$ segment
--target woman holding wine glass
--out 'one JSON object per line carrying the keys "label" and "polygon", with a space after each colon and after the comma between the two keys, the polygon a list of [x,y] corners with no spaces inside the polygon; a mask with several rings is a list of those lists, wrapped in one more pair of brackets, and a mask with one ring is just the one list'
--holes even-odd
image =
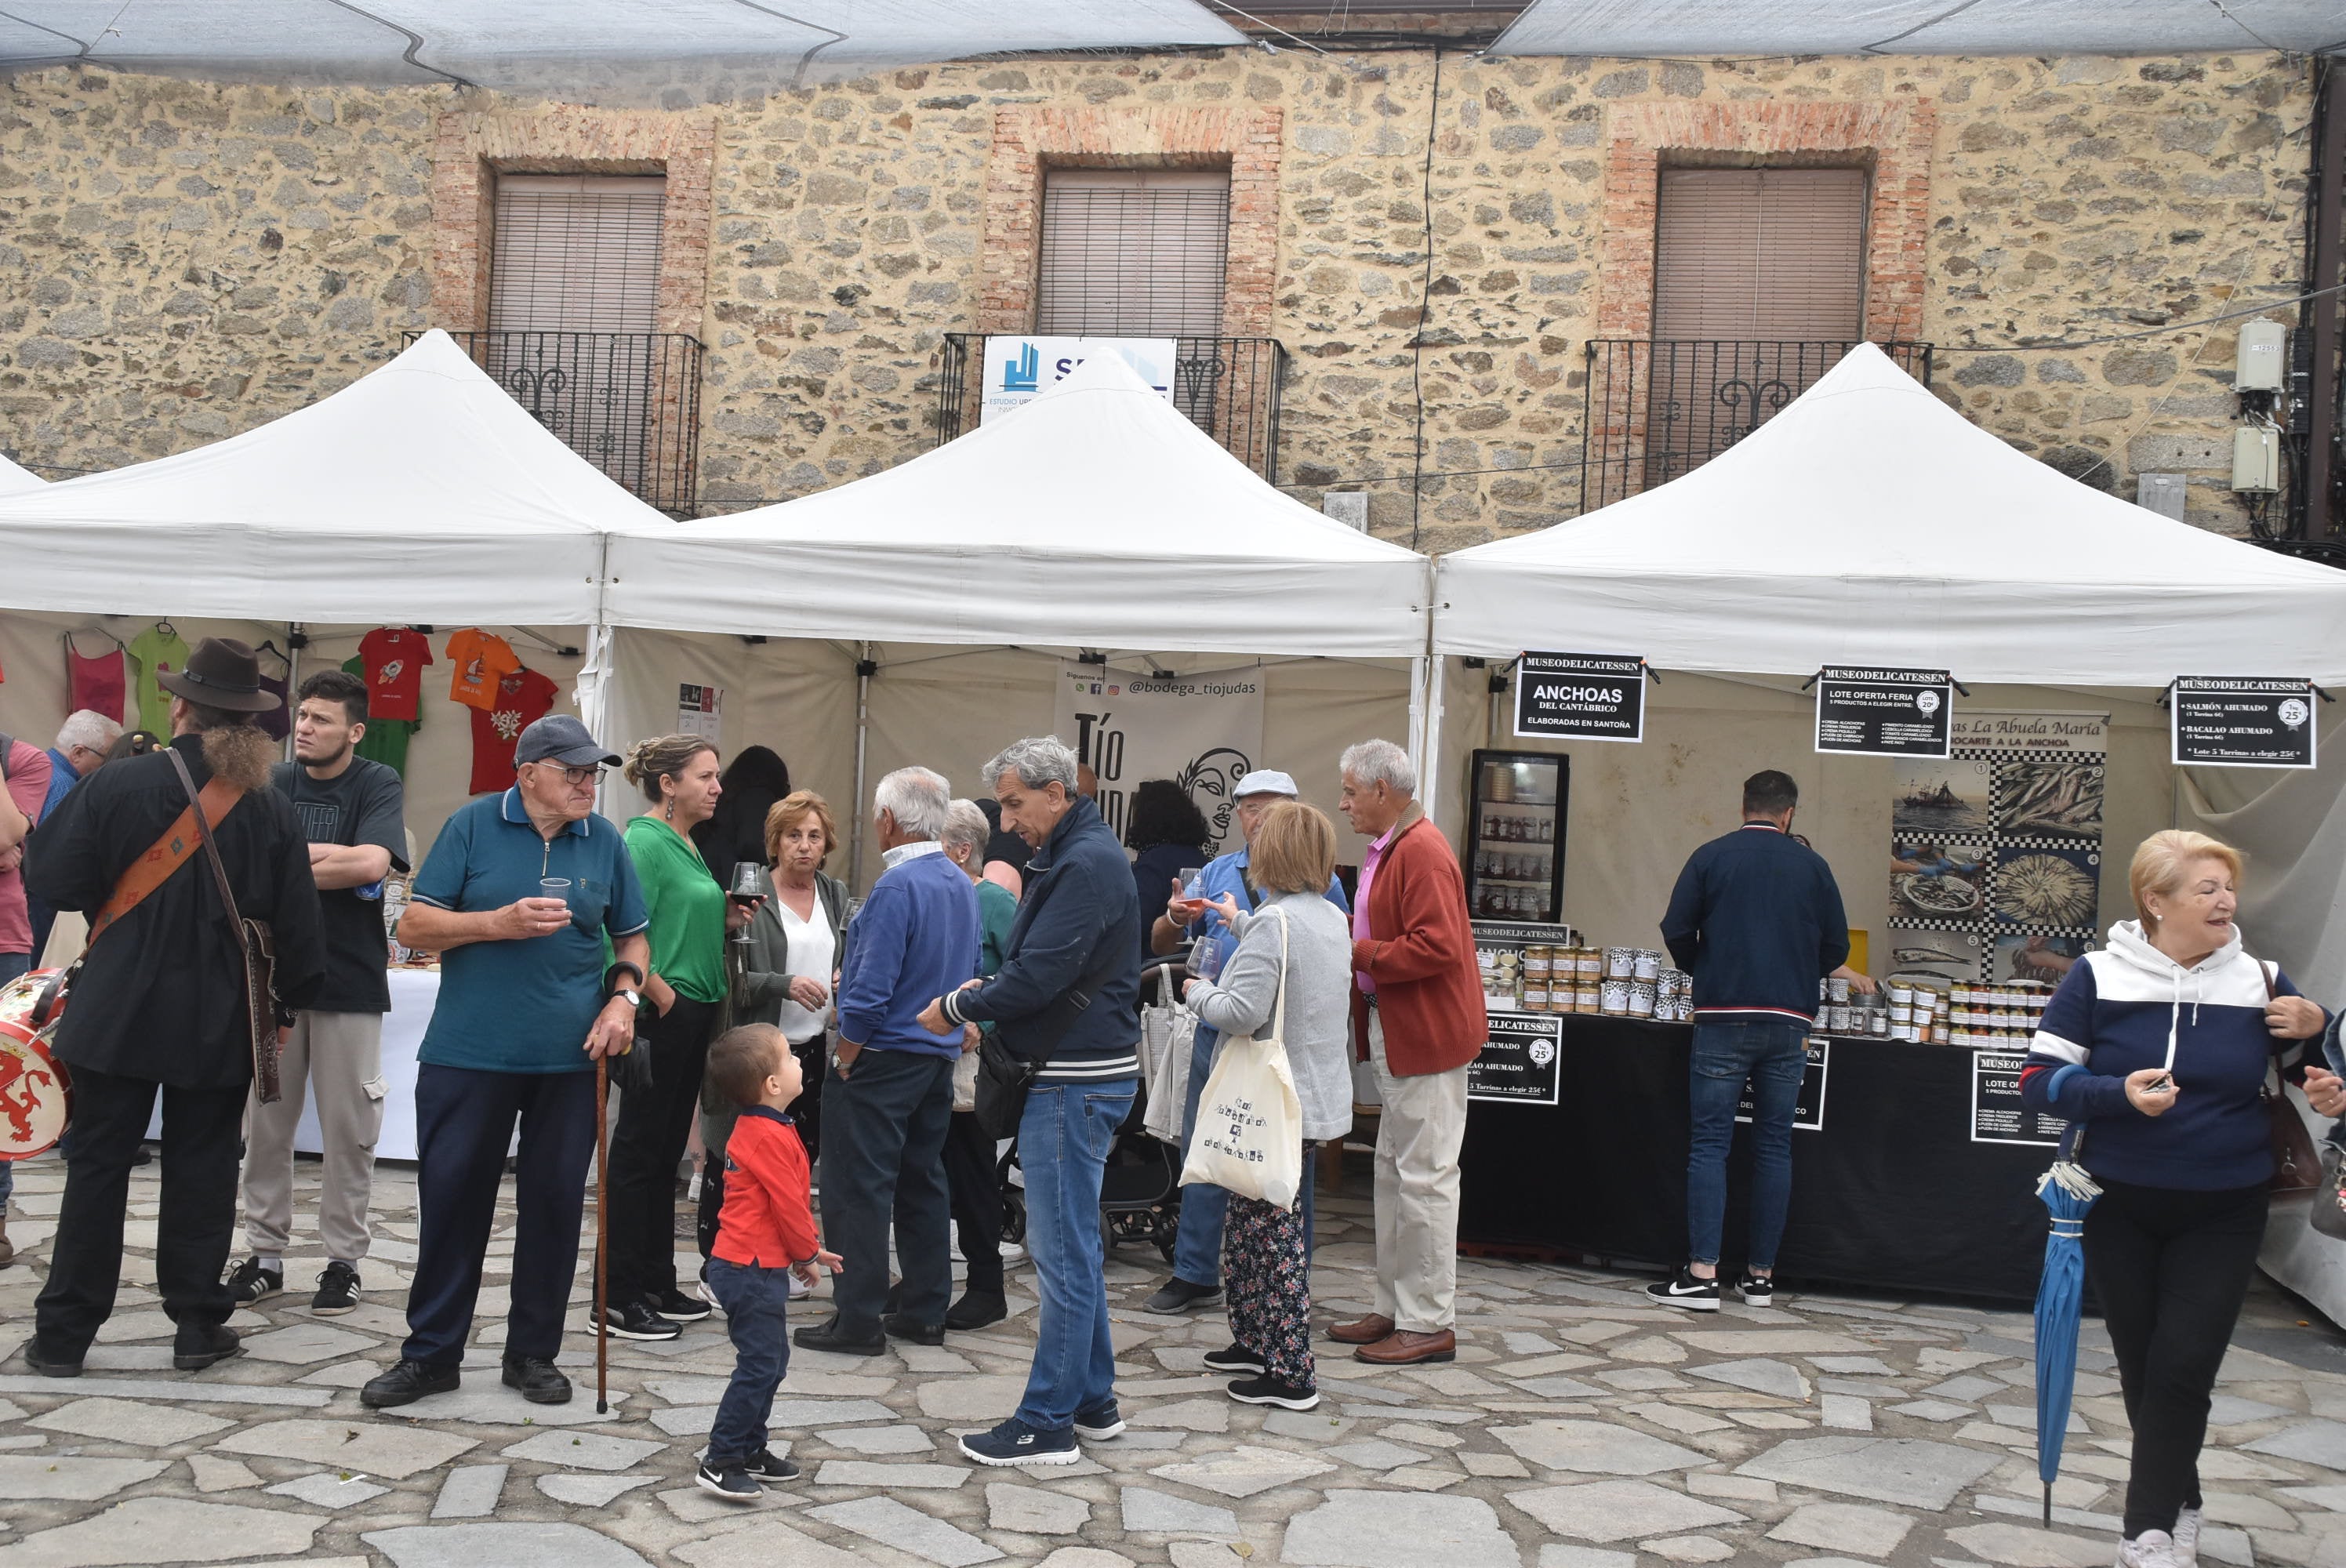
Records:
{"label": "woman holding wine glass", "polygon": [[625,839],[648,911],[651,966],[637,1030],[650,1051],[649,1087],[623,1094],[609,1153],[607,1329],[615,1337],[669,1340],[682,1332],[678,1322],[708,1317],[709,1304],[678,1289],[674,1263],[675,1177],[699,1101],[709,1044],[727,988],[726,936],[729,926],[746,926],[749,911],[729,904],[726,887],[704,860],[689,832],[712,814],[721,794],[716,747],[703,737],[675,734],[641,741],[629,749],[623,776],[642,789],[649,809],[626,827]]}

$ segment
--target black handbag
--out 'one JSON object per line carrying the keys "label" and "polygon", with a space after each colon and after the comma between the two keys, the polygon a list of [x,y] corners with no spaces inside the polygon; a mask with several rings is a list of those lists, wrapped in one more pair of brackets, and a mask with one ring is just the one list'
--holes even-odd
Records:
{"label": "black handbag", "polygon": [[995,1142],[1017,1135],[1027,1097],[1038,1074],[1041,1064],[1015,1056],[991,1033],[981,1038],[973,1110],[980,1133]]}

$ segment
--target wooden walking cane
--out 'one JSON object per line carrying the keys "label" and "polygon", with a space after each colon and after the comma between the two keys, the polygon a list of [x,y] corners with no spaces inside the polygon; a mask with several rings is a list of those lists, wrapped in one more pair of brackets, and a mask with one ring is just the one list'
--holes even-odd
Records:
{"label": "wooden walking cane", "polygon": [[597,1414],[607,1414],[607,1355],[608,1335],[607,1307],[607,1101],[608,1074],[607,1056],[596,1057],[597,1228],[594,1298],[597,1335]]}

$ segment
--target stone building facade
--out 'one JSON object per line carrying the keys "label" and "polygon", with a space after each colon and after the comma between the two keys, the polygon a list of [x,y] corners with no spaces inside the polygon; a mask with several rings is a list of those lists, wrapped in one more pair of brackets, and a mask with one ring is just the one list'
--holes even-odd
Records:
{"label": "stone building facade", "polygon": [[[1373,530],[1436,551],[1554,523],[1579,510],[1586,343],[1650,328],[1656,168],[1669,160],[1855,162],[1871,170],[1865,333],[1934,343],[1939,393],[2025,452],[2129,498],[2139,470],[2188,472],[2192,521],[2240,533],[2248,515],[2228,491],[2234,326],[2154,330],[2299,292],[2310,88],[2304,64],[2269,54],[2144,59],[1889,57],[1650,62],[1236,51],[951,64],[677,109],[543,105],[455,88],[275,88],[56,68],[0,83],[0,449],[54,470],[105,469],[230,435],[335,390],[396,351],[406,330],[483,327],[485,187],[495,172],[667,172],[659,320],[706,343],[699,490],[709,506],[799,495],[899,463],[931,444],[943,335],[1030,325],[1040,171],[1056,164],[1229,168],[1232,218],[1224,331],[1285,343],[1280,477],[1308,501],[1326,488],[1367,488]],[[2151,335],[2073,350],[2030,345],[2140,331]]]}

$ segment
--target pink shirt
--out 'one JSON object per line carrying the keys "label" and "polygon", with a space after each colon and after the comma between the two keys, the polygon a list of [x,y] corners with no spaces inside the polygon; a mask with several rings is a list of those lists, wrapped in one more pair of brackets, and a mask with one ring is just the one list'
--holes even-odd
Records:
{"label": "pink shirt", "polygon": [[[30,820],[37,821],[47,793],[53,767],[45,750],[18,739],[5,760],[6,785],[13,802]],[[0,871],[0,953],[30,953],[32,932],[27,900],[21,875],[22,849],[6,852],[10,869]]]}
{"label": "pink shirt", "polygon": [[[1352,935],[1356,941],[1366,941],[1372,937],[1369,912],[1369,899],[1373,876],[1402,826],[1397,820],[1385,833],[1372,840],[1364,854],[1357,882],[1357,891],[1352,913]],[[1365,971],[1356,972],[1356,982],[1361,992],[1372,997],[1375,993],[1375,983]]]}

